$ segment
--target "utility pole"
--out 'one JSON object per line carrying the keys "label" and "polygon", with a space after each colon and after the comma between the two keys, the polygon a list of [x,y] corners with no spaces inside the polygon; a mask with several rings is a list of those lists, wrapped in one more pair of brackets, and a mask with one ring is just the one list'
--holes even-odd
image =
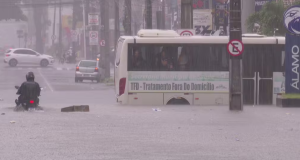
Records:
{"label": "utility pole", "polygon": [[90,0],[83,0],[85,4],[84,9],[84,20],[85,18],[84,22],[85,20],[84,26],[85,24],[85,32],[87,32],[88,34],[85,33],[85,42],[86,40],[85,44],[86,48],[85,49],[85,59],[89,59],[90,55],[90,48],[89,35],[89,30],[88,17],[90,10]]}
{"label": "utility pole", "polygon": [[[43,39],[43,32],[45,24],[43,23],[44,15],[44,11],[42,7],[35,7],[33,8],[34,12],[34,17],[35,29],[36,29],[35,33],[36,39],[35,37],[36,45],[36,50],[41,53],[45,52],[44,51],[44,47],[45,43]],[[31,1],[35,3],[34,4],[38,5],[46,2],[44,1],[46,0],[34,0],[36,1]]]}
{"label": "utility pole", "polygon": [[145,18],[146,24],[146,29],[152,29],[152,0],[145,0],[145,4],[146,14]]}
{"label": "utility pole", "polygon": [[63,49],[62,46],[62,14],[61,13],[62,9],[61,0],[59,2],[59,55],[62,56]]}
{"label": "utility pole", "polygon": [[158,29],[165,29],[165,8],[164,10],[165,5],[165,1],[163,0],[159,3],[160,8],[159,6],[159,11],[156,12],[157,26]]}
{"label": "utility pole", "polygon": [[[243,71],[242,64],[242,55],[238,56],[230,56],[229,75],[230,91],[229,96],[230,110],[243,110],[243,90],[242,69]],[[241,0],[231,0],[230,3],[230,31],[229,40],[237,40],[241,41],[242,40],[241,19]]]}
{"label": "utility pole", "polygon": [[114,60],[116,56],[116,55],[118,40],[120,36],[120,28],[119,13],[119,0],[115,0],[114,2],[115,8],[115,23],[114,28],[115,26],[114,40],[115,44],[113,55],[114,53],[113,58]]}
{"label": "utility pole", "polygon": [[181,28],[184,29],[193,29],[193,0],[181,0]]}
{"label": "utility pole", "polygon": [[166,18],[165,7],[165,0],[162,0],[162,29],[163,29],[167,28],[165,27],[166,25],[166,20],[165,16]]}
{"label": "utility pole", "polygon": [[102,61],[101,63],[105,64],[104,65],[105,72],[104,76],[105,78],[109,78],[110,76],[110,58],[109,54],[110,52],[109,35],[109,0],[103,0],[99,1],[102,3],[100,4],[101,10],[101,28],[101,41],[102,39],[105,43],[105,46],[102,46],[103,49],[101,49],[101,57],[105,57],[100,59],[102,59]]}
{"label": "utility pole", "polygon": [[[73,32],[78,32],[76,31],[77,19],[78,19],[76,13],[78,10],[77,3],[76,5],[77,1],[75,0],[74,0],[73,5],[72,21],[72,28]],[[76,63],[75,54],[76,56],[77,45],[75,39],[72,38],[75,38],[72,34],[71,36],[72,42],[72,60],[75,64]],[[77,39],[77,36],[76,38]]]}
{"label": "utility pole", "polygon": [[125,35],[132,35],[131,24],[131,0],[125,0],[125,11],[124,9],[125,15],[124,13],[125,17],[123,24],[125,31]]}
{"label": "utility pole", "polygon": [[115,0],[114,2],[115,6],[115,53],[116,51],[117,48],[116,48],[118,40],[120,36],[120,29],[119,14],[119,0]]}
{"label": "utility pole", "polygon": [[[55,41],[55,35],[56,21],[56,4],[54,7],[54,16],[53,27],[53,31],[51,39],[52,37],[52,47],[54,45]],[[56,3],[56,2],[57,1],[53,2]]]}
{"label": "utility pole", "polygon": [[87,59],[86,50],[86,44],[87,46],[86,41],[87,37],[86,36],[86,4],[84,0],[82,0],[82,3],[83,7],[82,5],[83,9],[83,30],[84,38],[84,42],[83,47],[84,45],[84,59]]}
{"label": "utility pole", "polygon": [[[89,11],[93,14],[97,15],[98,17],[99,20],[99,13],[97,13],[97,7],[100,8],[98,3],[101,3],[97,0],[91,0],[90,2]],[[99,41],[97,45],[92,45],[91,48],[92,54],[90,55],[91,57],[91,59],[96,59],[98,52],[98,51]],[[98,25],[92,25],[92,31],[96,31],[100,32],[99,31]],[[99,40],[99,32],[98,34],[98,42]]]}
{"label": "utility pole", "polygon": [[158,10],[156,12],[156,19],[157,29],[162,29],[163,28],[162,25],[163,21],[162,16],[162,2],[157,2],[159,3],[158,6]]}

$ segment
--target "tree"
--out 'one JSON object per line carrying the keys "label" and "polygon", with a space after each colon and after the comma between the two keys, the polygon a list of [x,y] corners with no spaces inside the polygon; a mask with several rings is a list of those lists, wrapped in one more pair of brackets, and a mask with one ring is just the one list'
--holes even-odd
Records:
{"label": "tree", "polygon": [[[274,34],[274,29],[279,29],[276,31],[276,35],[285,35],[286,31],[283,21],[283,15],[287,8],[291,6],[285,6],[283,2],[281,1],[275,2],[277,1],[271,1],[273,2],[269,2],[264,5],[261,11],[255,13],[248,17],[246,24],[249,32],[254,32],[255,28],[255,23],[256,23],[260,25],[260,30],[262,34],[270,36]],[[295,2],[291,5],[295,5],[300,4],[300,2]]]}
{"label": "tree", "polygon": [[[43,30],[46,24],[43,21],[45,14],[45,10],[44,6],[38,6],[36,5],[36,7],[33,7],[33,11],[34,13],[33,18],[34,16],[34,22],[36,30],[35,37],[36,43],[36,50],[41,53],[44,53],[44,45],[43,34]],[[46,0],[32,0],[32,4],[45,4],[46,2]]]}
{"label": "tree", "polygon": [[27,18],[23,13],[19,6],[17,6],[17,3],[20,3],[21,0],[1,0],[0,5],[0,21],[3,20],[8,20],[13,19],[17,21],[27,21]]}

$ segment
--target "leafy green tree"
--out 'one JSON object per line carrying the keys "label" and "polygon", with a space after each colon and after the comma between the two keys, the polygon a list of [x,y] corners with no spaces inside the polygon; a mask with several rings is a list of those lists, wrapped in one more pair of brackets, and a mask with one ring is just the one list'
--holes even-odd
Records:
{"label": "leafy green tree", "polygon": [[1,0],[0,3],[0,21],[3,20],[9,20],[13,19],[17,21],[27,21],[27,18],[23,13],[19,6],[17,6],[18,2],[19,4],[21,0]]}
{"label": "leafy green tree", "polygon": [[[246,24],[249,32],[254,32],[255,28],[255,23],[259,24],[260,26],[260,31],[259,33],[270,36],[274,34],[274,29],[279,29],[277,30],[276,31],[276,35],[285,35],[286,31],[283,21],[283,15],[286,10],[286,9],[291,6],[285,6],[283,2],[281,1],[275,2],[277,1],[274,1],[266,3],[260,11],[255,13],[248,17]],[[291,5],[295,5],[300,4],[299,0],[298,2],[295,2]]]}

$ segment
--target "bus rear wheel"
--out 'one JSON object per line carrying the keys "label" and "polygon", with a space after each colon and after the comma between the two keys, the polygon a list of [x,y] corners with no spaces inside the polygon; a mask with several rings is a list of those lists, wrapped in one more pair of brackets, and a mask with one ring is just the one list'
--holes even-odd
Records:
{"label": "bus rear wheel", "polygon": [[190,105],[190,103],[184,98],[179,98],[181,99],[176,98],[172,98],[172,99],[168,101],[167,105]]}

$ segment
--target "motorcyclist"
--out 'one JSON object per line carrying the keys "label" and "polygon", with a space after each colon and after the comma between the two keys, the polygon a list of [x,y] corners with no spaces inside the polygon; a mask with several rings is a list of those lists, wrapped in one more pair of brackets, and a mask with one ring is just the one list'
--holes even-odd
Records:
{"label": "motorcyclist", "polygon": [[35,100],[37,105],[39,104],[39,98],[38,98],[40,95],[41,89],[38,83],[34,81],[34,79],[35,77],[33,72],[28,72],[26,75],[26,82],[23,82],[22,84],[18,90],[17,95],[21,95],[18,98],[17,102],[16,100],[16,105],[19,106],[21,104],[27,102],[25,101],[29,99],[33,99]]}
{"label": "motorcyclist", "polygon": [[71,62],[72,54],[72,47],[70,47],[65,54],[66,62],[70,63]]}

